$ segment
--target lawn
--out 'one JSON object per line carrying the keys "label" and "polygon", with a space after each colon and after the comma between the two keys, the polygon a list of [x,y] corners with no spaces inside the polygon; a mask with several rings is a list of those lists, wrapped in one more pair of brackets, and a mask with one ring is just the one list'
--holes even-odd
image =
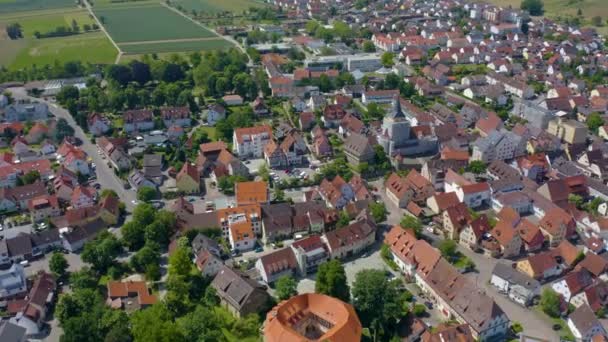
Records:
{"label": "lawn", "polygon": [[216,38],[218,39],[195,41],[157,43],[151,43],[119,45],[122,51],[127,54],[165,53],[170,52],[199,51],[226,49],[233,47],[232,43],[220,38]]}
{"label": "lawn", "polygon": [[210,14],[229,11],[230,12],[241,13],[251,7],[262,7],[266,5],[261,2],[250,0],[178,0],[174,3],[181,6],[189,11],[193,10]]}
{"label": "lawn", "polygon": [[566,341],[575,341],[574,337],[565,320],[564,320],[560,318],[555,318],[551,317],[544,313],[540,306],[538,305],[533,307],[535,311],[536,311],[541,315],[546,317],[552,325],[558,325],[561,327],[559,331],[558,332],[561,338]]}
{"label": "lawn", "polygon": [[[197,38],[214,37],[213,33],[197,25],[176,13],[160,5],[147,5],[133,6],[129,7],[121,6],[115,8],[109,7],[96,8],[95,13],[102,22],[112,37],[117,43],[124,42],[153,41],[179,39]],[[136,16],[136,22],[133,21]]]}
{"label": "lawn", "polygon": [[56,60],[60,62],[75,61],[80,61],[84,63],[110,63],[114,62],[117,52],[105,35],[100,32],[89,33],[66,37],[39,39],[35,39],[29,40],[28,45],[19,52],[10,65],[10,69],[18,69],[34,65],[41,66],[48,64],[53,64]]}
{"label": "lawn", "polygon": [[12,13],[18,11],[27,11],[60,8],[77,6],[74,0],[0,0],[0,14],[8,13]]}

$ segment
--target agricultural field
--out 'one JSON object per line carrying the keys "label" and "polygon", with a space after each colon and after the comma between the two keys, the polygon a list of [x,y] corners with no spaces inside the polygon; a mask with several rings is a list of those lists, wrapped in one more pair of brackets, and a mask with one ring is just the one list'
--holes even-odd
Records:
{"label": "agricultural field", "polygon": [[266,6],[263,2],[252,0],[177,0],[173,2],[176,7],[178,4],[189,11],[195,10],[197,12],[201,12],[209,14],[214,14],[222,12],[228,12],[241,13],[251,7],[261,7]]}
{"label": "agricultural field", "polygon": [[0,14],[4,14],[13,13],[19,11],[26,11],[41,10],[61,8],[73,7],[77,6],[75,0],[0,0]]}
{"label": "agricultural field", "polygon": [[[138,5],[136,2],[131,6],[107,6],[94,8],[95,13],[116,43],[180,39],[197,38],[207,38],[216,36],[213,33],[193,23],[187,19],[161,5],[155,4]],[[137,22],[134,24],[134,14],[137,18]]]}
{"label": "agricultural field", "polygon": [[144,54],[157,53],[178,52],[201,51],[227,49],[234,46],[229,42],[220,38],[213,38],[215,39],[187,41],[175,41],[154,43],[128,44],[119,45],[122,51],[127,54]]}
{"label": "agricultural field", "polygon": [[[74,7],[72,8],[39,10],[35,11],[23,11],[0,14],[0,64],[11,69],[17,69],[30,66],[34,64],[41,66],[54,63],[56,61],[63,62],[75,60],[79,60],[85,63],[109,63],[113,62],[118,52],[102,32],[91,32],[61,37],[35,39],[34,32],[46,33],[54,31],[59,27],[70,27],[74,19],[82,31],[84,25],[92,25],[94,22],[87,11]],[[22,28],[23,38],[16,40],[10,40],[6,34],[4,26],[18,22]]]}
{"label": "agricultural field", "polygon": [[[608,17],[608,2],[605,0],[544,0],[545,16],[552,18],[571,16],[576,16],[578,9],[580,8],[585,19],[589,21],[593,16],[599,16],[603,18],[605,24]],[[522,0],[490,0],[490,2],[504,7],[511,6],[518,9]]]}
{"label": "agricultural field", "polygon": [[80,61],[84,63],[105,64],[109,64],[113,63],[118,52],[107,38],[102,32],[92,32],[73,36],[29,40],[28,45],[20,50],[9,66],[12,69],[18,69],[34,65],[41,66],[54,63],[56,60],[61,62],[74,61]]}

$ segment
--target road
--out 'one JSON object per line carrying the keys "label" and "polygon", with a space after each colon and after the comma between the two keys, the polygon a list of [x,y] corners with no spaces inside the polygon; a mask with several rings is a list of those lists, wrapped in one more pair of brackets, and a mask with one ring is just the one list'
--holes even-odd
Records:
{"label": "road", "polygon": [[[559,341],[559,335],[551,329],[551,324],[548,318],[529,308],[525,308],[511,301],[506,297],[498,292],[489,282],[494,267],[498,259],[489,258],[473,252],[468,249],[458,245],[459,251],[472,260],[475,264],[477,269],[477,273],[469,273],[468,276],[493,299],[502,309],[512,321],[516,321],[520,323],[524,329],[524,334],[535,337],[541,337],[553,341]],[[387,224],[390,226],[394,225],[398,225],[406,210],[398,208],[389,200],[384,191],[380,181],[369,183],[381,190],[376,193],[386,205],[388,212]],[[438,236],[430,234],[424,229],[423,234],[433,241],[439,240]]]}
{"label": "road", "polygon": [[83,1],[83,2],[86,8],[94,19],[102,31],[108,38],[118,51],[118,55],[117,55],[115,60],[115,64],[119,64],[118,63],[123,54],[123,52],[118,45],[107,31],[104,26],[95,14],[90,3],[86,0]]}
{"label": "road", "polygon": [[135,205],[133,203],[136,199],[136,195],[134,191],[124,189],[122,181],[115,174],[113,170],[107,165],[107,161],[103,159],[98,153],[97,146],[90,141],[80,126],[78,126],[68,111],[60,107],[56,104],[39,98],[30,97],[23,88],[10,88],[9,90],[15,99],[27,99],[47,103],[52,114],[58,118],[62,118],[66,120],[70,126],[74,128],[75,132],[74,136],[82,141],[81,149],[89,156],[96,165],[97,178],[96,182],[100,184],[102,189],[113,189],[118,195],[120,200],[124,202],[128,211],[132,211]]}

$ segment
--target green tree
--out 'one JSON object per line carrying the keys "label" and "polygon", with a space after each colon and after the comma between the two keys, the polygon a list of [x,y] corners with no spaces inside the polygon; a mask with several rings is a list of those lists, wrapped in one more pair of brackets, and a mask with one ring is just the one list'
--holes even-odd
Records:
{"label": "green tree", "polygon": [[555,291],[550,288],[546,288],[541,294],[540,303],[541,309],[548,315],[555,318],[559,317],[561,312],[560,307],[560,300],[559,296]]}
{"label": "green tree", "polygon": [[136,206],[133,211],[132,219],[138,224],[145,226],[153,222],[154,220],[156,210],[149,204],[145,203],[141,203]]}
{"label": "green tree", "polygon": [[587,118],[587,125],[590,131],[597,133],[597,132],[599,128],[600,127],[604,125],[604,121],[598,112],[592,112]]}
{"label": "green tree", "polygon": [[573,204],[579,209],[581,209],[583,206],[584,200],[582,196],[575,194],[569,194],[568,197],[568,202]]}
{"label": "green tree", "polygon": [[156,189],[152,187],[148,186],[141,186],[137,191],[137,199],[141,201],[148,202],[152,200],[156,197]]}
{"label": "green tree", "polygon": [[467,171],[471,172],[475,174],[482,174],[486,172],[487,166],[483,161],[475,160],[471,161],[467,167]]}
{"label": "green tree", "polygon": [[338,228],[348,226],[350,222],[350,218],[347,212],[343,210],[339,212],[339,216],[336,225]]}
{"label": "green tree", "polygon": [[413,312],[416,317],[420,317],[424,315],[426,311],[426,309],[425,305],[421,304],[415,304],[413,308]]}
{"label": "green tree", "polygon": [[384,67],[388,68],[393,66],[394,64],[394,54],[390,52],[384,52],[381,57],[381,62]]}
{"label": "green tree", "polygon": [[38,170],[31,170],[24,175],[20,177],[19,178],[18,180],[21,185],[26,185],[35,183],[35,182],[40,180],[40,174]]}
{"label": "green tree", "polygon": [[404,315],[403,308],[405,307],[403,298],[400,294],[397,287],[398,281],[390,281],[383,270],[368,269],[357,272],[353,286],[353,304],[361,320],[363,326],[370,327],[373,331],[375,336],[390,336],[394,330],[399,319]]}
{"label": "green tree", "polygon": [[83,261],[92,264],[93,268],[99,272],[103,273],[111,266],[114,264],[116,258],[122,251],[122,246],[116,237],[107,231],[101,233],[93,240],[85,243],[81,257]]}
{"label": "green tree", "polygon": [[65,257],[61,252],[55,251],[52,255],[49,261],[49,268],[54,275],[58,278],[65,276],[67,269],[69,265]]}
{"label": "green tree", "polygon": [[121,227],[122,240],[127,247],[132,251],[138,250],[144,245],[145,239],[145,226],[138,223],[134,220],[127,222]]}
{"label": "green tree", "polygon": [[452,258],[456,255],[457,251],[457,245],[455,241],[450,239],[446,239],[441,241],[438,247],[443,257],[447,259],[451,259]]}
{"label": "green tree", "polygon": [[219,315],[214,314],[213,310],[199,305],[194,311],[187,314],[176,321],[180,331],[182,331],[184,336],[187,341],[221,341],[225,338],[222,332],[222,328],[224,328],[227,322],[221,319]]}
{"label": "green tree", "polygon": [[276,293],[279,300],[284,300],[288,299],[297,294],[297,283],[293,277],[286,275],[278,278],[275,285],[276,289]]}
{"label": "green tree", "polygon": [[145,272],[148,266],[152,264],[159,264],[161,255],[159,249],[160,249],[158,245],[152,242],[149,242],[142,248],[135,253],[131,259],[130,262],[131,267],[138,272]]}
{"label": "green tree", "polygon": [[544,4],[542,0],[523,0],[521,3],[520,7],[522,10],[526,10],[533,16],[538,16],[543,15],[544,11]]}
{"label": "green tree", "polygon": [[279,202],[283,202],[285,199],[285,192],[281,189],[279,187],[275,187],[274,193],[275,201]]}
{"label": "green tree", "polygon": [[400,222],[400,226],[405,229],[408,230],[412,230],[417,238],[421,238],[422,236],[422,224],[418,218],[406,214],[402,219]]}
{"label": "green tree", "polygon": [[73,290],[80,289],[95,289],[98,284],[98,279],[93,271],[87,266],[84,266],[81,270],[74,272],[70,273],[69,280],[70,286]]}
{"label": "green tree", "polygon": [[170,257],[169,260],[169,274],[178,276],[185,277],[189,276],[193,265],[191,259],[191,255],[192,253],[190,247],[178,247]]}
{"label": "green tree", "polygon": [[349,302],[350,296],[350,291],[343,266],[338,260],[334,259],[319,265],[315,286],[315,292],[325,294],[337,298],[346,302]]}
{"label": "green tree", "polygon": [[135,342],[179,342],[186,341],[181,331],[173,320],[173,315],[164,303],[158,303],[144,310],[140,310],[134,313],[131,317],[131,329]]}
{"label": "green tree", "polygon": [[376,50],[375,45],[370,41],[365,41],[363,44],[363,51],[368,53],[375,52]]}
{"label": "green tree", "polygon": [[372,216],[375,222],[378,223],[385,221],[388,213],[385,204],[381,202],[372,202],[374,203],[370,203],[369,208]]}

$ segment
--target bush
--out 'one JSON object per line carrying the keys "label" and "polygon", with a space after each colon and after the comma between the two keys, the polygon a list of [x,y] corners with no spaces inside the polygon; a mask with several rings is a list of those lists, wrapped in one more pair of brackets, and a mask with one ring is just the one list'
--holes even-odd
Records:
{"label": "bush", "polygon": [[420,317],[424,315],[426,311],[426,307],[422,304],[415,304],[413,308],[413,312],[416,317]]}

